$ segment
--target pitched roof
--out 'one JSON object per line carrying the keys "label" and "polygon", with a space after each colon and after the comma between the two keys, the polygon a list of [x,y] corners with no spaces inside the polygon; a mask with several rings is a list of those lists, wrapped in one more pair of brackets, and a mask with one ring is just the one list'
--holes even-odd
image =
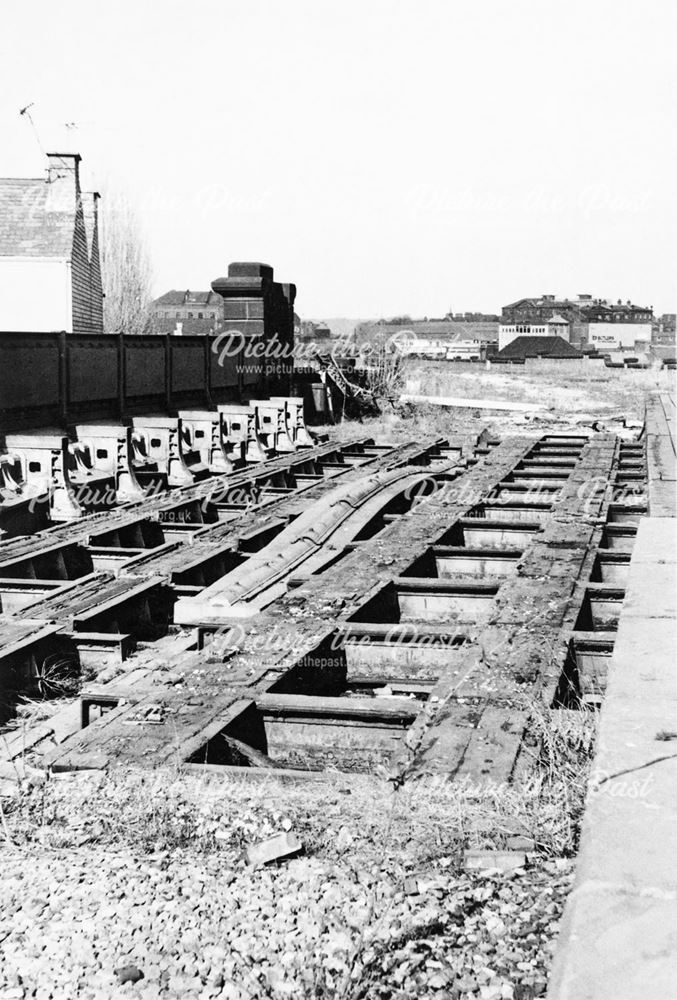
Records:
{"label": "pitched roof", "polygon": [[[208,305],[217,301],[217,295],[212,290],[206,291],[194,291],[188,289],[184,290],[171,290],[159,297],[153,302],[153,306],[200,305]],[[220,295],[218,298],[218,304],[220,304]]]}
{"label": "pitched roof", "polygon": [[584,356],[563,338],[556,336],[547,337],[537,336],[520,336],[512,341],[495,356],[498,360],[520,360],[526,358],[542,357],[559,358],[580,358]]}
{"label": "pitched roof", "polygon": [[524,304],[535,305],[539,302],[538,297],[525,297],[509,303],[503,306],[503,310],[513,309]]}
{"label": "pitched roof", "polygon": [[75,192],[73,188],[73,205],[62,199],[55,201],[51,197],[50,185],[45,179],[1,178],[0,183],[0,256],[71,258],[75,220]]}

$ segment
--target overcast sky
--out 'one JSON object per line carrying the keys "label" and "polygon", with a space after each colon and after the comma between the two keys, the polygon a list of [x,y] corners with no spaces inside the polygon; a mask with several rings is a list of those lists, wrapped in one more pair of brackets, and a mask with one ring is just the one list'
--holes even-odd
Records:
{"label": "overcast sky", "polygon": [[41,175],[44,163],[29,122],[17,112],[29,102],[43,147],[58,144],[81,152],[86,185],[111,184],[128,194],[137,208],[152,256],[157,295],[171,288],[205,288],[234,260],[259,260],[272,264],[279,280],[296,282],[301,316],[443,315],[448,309],[495,311],[510,300],[541,293],[629,298],[663,312],[677,309],[676,268],[675,4],[668,0],[335,0],[162,0],[6,2],[0,39],[0,175]]}

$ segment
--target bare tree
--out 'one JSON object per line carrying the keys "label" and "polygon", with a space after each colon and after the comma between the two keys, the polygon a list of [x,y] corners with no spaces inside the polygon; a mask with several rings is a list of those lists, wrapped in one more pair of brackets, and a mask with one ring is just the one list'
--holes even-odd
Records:
{"label": "bare tree", "polygon": [[151,289],[151,267],[149,253],[135,212],[127,198],[118,194],[113,194],[102,199],[101,265],[104,294],[104,332],[110,334],[124,333],[134,335],[144,333],[148,325],[152,300]]}

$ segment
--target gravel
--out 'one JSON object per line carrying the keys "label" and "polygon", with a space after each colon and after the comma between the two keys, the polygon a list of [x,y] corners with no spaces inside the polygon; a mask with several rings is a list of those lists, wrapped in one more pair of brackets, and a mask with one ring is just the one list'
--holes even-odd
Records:
{"label": "gravel", "polygon": [[515,872],[459,871],[444,857],[404,885],[403,873],[388,866],[369,869],[309,856],[254,870],[217,853],[198,857],[183,849],[141,856],[89,847],[29,854],[10,849],[3,851],[3,895],[0,918],[0,997],[63,1000],[128,996],[202,998],[427,997],[529,1000],[544,994],[553,940],[572,874],[572,862],[534,860],[532,866]]}
{"label": "gravel", "polygon": [[[0,1000],[69,1000],[129,997],[325,1000],[376,1000],[417,996],[461,1000],[527,1000],[543,995],[559,920],[572,879],[575,827],[566,827],[560,796],[538,784],[535,797],[527,788],[464,794],[452,785],[428,786],[414,782],[394,793],[388,783],[337,775],[324,783],[284,785],[272,778],[264,782],[223,781],[169,772],[126,772],[118,768],[108,775],[82,772],[33,784],[27,779],[3,803],[0,845],[3,881],[0,903]],[[298,845],[303,853],[255,864],[276,854],[270,844]]]}

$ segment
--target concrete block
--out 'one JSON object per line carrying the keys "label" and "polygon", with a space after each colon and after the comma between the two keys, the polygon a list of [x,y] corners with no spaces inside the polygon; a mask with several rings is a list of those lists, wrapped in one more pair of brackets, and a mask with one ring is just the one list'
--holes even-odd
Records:
{"label": "concrete block", "polygon": [[570,899],[560,938],[560,948],[551,972],[548,1000],[667,1000],[673,996],[677,979],[677,898],[661,891],[654,895],[628,894],[626,890],[591,881],[578,885]]}
{"label": "concrete block", "polygon": [[578,861],[578,878],[595,881],[599,879],[625,893],[660,897],[669,892],[677,900],[677,850],[674,844],[674,832],[677,822],[677,803],[673,792],[677,784],[677,759],[667,759],[674,750],[674,744],[657,741],[645,763],[633,769],[616,768],[616,763],[609,754],[602,754],[593,771],[593,779],[600,783],[591,787],[588,795],[583,835],[588,837]]}
{"label": "concrete block", "polygon": [[673,480],[664,480],[651,480],[649,486],[649,506],[651,515],[662,518],[674,518],[677,514],[677,483]]}
{"label": "concrete block", "polygon": [[642,618],[626,616],[623,610],[618,628],[610,674],[613,679],[612,698],[626,698],[636,703],[646,704],[655,701],[661,702],[677,700],[677,631],[673,618]]}
{"label": "concrete block", "polygon": [[261,865],[276,860],[295,855],[303,850],[303,845],[294,832],[285,832],[261,842],[246,846],[245,851],[245,859],[248,865]]}
{"label": "concrete block", "polygon": [[464,856],[464,867],[468,869],[485,870],[497,870],[505,872],[510,872],[525,866],[527,857],[523,851],[474,850],[467,850]]}
{"label": "concrete block", "polygon": [[[626,617],[650,619],[670,618],[674,619],[677,614],[677,604],[674,597],[677,592],[677,563],[637,562],[633,559],[622,613]],[[638,548],[640,543],[638,538]]]}
{"label": "concrete block", "polygon": [[652,517],[642,518],[638,528],[636,544],[632,556],[633,564],[648,562],[652,564],[671,563],[677,562],[677,521],[672,517]]}

